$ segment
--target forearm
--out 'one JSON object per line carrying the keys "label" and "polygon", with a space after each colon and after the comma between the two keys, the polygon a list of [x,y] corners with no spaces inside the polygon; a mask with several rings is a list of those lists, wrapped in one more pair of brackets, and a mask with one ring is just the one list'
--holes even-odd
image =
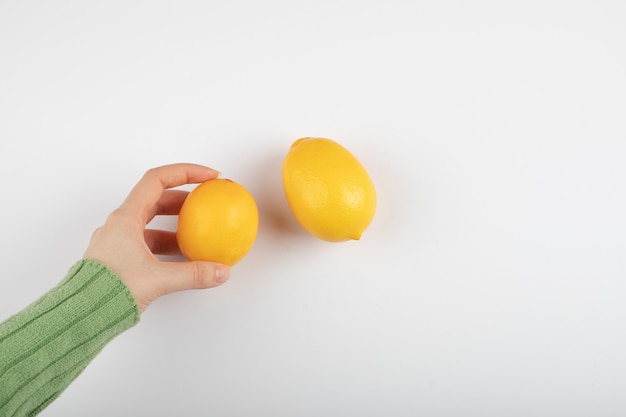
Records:
{"label": "forearm", "polygon": [[84,259],[73,266],[61,283],[37,301],[19,313],[0,324],[0,416],[31,415],[37,414],[56,398],[74,380],[105,345],[115,337],[139,321],[139,313],[136,302],[123,282],[109,269],[95,261]]}

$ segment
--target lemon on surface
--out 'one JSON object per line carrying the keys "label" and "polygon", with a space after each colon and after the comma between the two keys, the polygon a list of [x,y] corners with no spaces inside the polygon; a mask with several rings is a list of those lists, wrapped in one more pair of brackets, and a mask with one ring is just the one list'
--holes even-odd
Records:
{"label": "lemon on surface", "polygon": [[323,240],[334,242],[359,239],[373,219],[376,209],[376,193],[373,182],[362,164],[344,147],[331,139],[321,138],[300,138],[293,143],[283,162],[282,175],[284,190],[290,208],[298,222],[310,233]]}
{"label": "lemon on surface", "polygon": [[242,185],[227,179],[211,179],[199,185],[189,193],[180,210],[176,235],[178,244],[184,256],[191,261],[200,260],[222,263],[231,266],[241,260],[250,250],[256,238],[259,220],[257,205],[253,197]]}

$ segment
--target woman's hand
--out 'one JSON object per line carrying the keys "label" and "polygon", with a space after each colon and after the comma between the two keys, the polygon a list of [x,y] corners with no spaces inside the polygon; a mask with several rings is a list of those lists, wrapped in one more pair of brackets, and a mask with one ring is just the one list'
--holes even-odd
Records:
{"label": "woman's hand", "polygon": [[112,269],[126,284],[135,298],[141,313],[145,310],[151,302],[164,295],[180,290],[212,288],[223,283],[229,278],[230,271],[228,266],[207,262],[165,262],[155,258],[155,254],[167,255],[180,254],[174,232],[145,229],[146,225],[157,215],[177,215],[188,193],[187,191],[169,189],[184,184],[200,183],[217,177],[220,173],[210,168],[193,164],[174,164],[150,169],[136,185],[121,206],[110,214],[104,225],[94,232],[84,257],[97,260]]}

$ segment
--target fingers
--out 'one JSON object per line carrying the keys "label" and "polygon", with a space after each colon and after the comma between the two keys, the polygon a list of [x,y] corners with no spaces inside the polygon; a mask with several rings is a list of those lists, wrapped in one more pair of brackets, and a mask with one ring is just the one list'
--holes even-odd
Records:
{"label": "fingers", "polygon": [[189,192],[182,190],[165,190],[158,201],[151,209],[147,219],[148,222],[153,219],[157,215],[176,215],[179,213],[180,209],[188,195]]}
{"label": "fingers", "polygon": [[196,262],[164,262],[159,265],[160,271],[155,278],[157,281],[163,295],[179,291],[194,289],[201,289],[212,288],[220,285],[227,281],[230,276],[230,269],[228,266],[215,263],[194,261]]}
{"label": "fingers", "polygon": [[146,244],[152,253],[156,255],[180,255],[182,254],[179,248],[176,237],[176,233],[167,231],[150,229],[146,229],[144,232],[144,237]]}
{"label": "fingers", "polygon": [[211,168],[195,164],[183,163],[179,164],[166,165],[148,170],[132,190],[122,205],[122,207],[139,216],[146,224],[153,212],[153,208],[159,201],[162,195],[166,189],[186,184],[200,183],[217,177],[219,172]]}

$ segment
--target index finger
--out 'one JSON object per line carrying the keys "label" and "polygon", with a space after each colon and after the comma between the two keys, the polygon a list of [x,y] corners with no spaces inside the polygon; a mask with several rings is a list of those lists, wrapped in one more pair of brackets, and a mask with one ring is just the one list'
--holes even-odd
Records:
{"label": "index finger", "polygon": [[136,215],[140,216],[141,220],[146,224],[155,204],[157,204],[163,192],[167,189],[186,184],[197,184],[218,177],[219,172],[211,168],[197,164],[183,163],[179,163],[152,168],[148,170],[137,184],[133,188],[123,203],[121,207]]}

